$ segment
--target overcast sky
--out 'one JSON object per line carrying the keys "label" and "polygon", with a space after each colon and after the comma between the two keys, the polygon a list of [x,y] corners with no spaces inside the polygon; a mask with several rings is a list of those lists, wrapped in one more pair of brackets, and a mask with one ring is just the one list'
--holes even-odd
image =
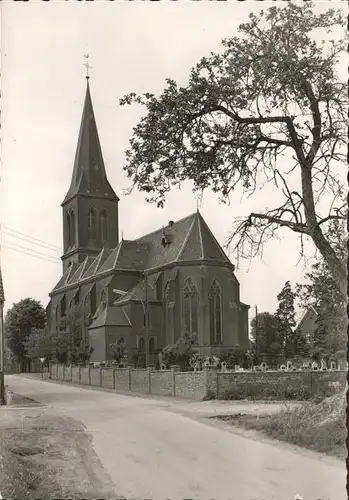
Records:
{"label": "overcast sky", "polygon": [[[2,1],[2,91],[1,129],[2,135],[1,209],[1,262],[7,308],[28,295],[47,305],[49,293],[61,276],[62,220],[61,203],[69,188],[85,91],[84,54],[90,53],[91,92],[108,178],[120,198],[119,209],[120,227],[125,239],[133,239],[189,214],[196,210],[196,202],[189,185],[169,195],[164,210],[146,203],[144,194],[135,192],[126,197],[123,192],[130,185],[122,169],[132,129],[138,122],[141,110],[136,107],[119,107],[119,98],[130,92],[160,92],[167,76],[182,84],[186,83],[189,70],[202,56],[221,50],[221,39],[235,35],[238,24],[247,20],[248,14],[276,4],[268,1],[191,2],[186,0],[153,2],[142,1],[46,2],[32,0],[28,2]],[[276,296],[288,279],[293,284],[303,280],[305,269],[299,261],[299,249],[296,236],[285,231],[281,233],[282,240],[268,243],[263,258],[247,262],[240,261],[236,274],[241,284],[241,300],[253,307],[273,312],[277,306]],[[250,214],[251,210],[263,210],[274,193],[263,190],[247,202],[237,192],[230,206],[221,205],[211,192],[205,192],[200,210],[219,242],[224,245],[231,229],[232,217]],[[345,10],[345,3],[321,1],[315,9],[319,12],[334,6]]]}

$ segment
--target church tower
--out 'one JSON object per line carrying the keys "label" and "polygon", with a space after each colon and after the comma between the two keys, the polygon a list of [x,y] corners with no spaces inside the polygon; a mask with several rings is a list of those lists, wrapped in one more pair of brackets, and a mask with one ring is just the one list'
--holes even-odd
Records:
{"label": "church tower", "polygon": [[92,103],[89,84],[89,79],[87,75],[87,87],[73,171],[70,187],[62,203],[63,213],[63,273],[73,262],[80,263],[88,256],[94,257],[104,248],[115,248],[118,243],[118,198],[108,181],[102,154]]}

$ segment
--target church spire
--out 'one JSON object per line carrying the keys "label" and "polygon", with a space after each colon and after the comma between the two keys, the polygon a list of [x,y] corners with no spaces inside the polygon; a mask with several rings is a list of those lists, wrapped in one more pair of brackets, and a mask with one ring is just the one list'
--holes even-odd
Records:
{"label": "church spire", "polygon": [[105,198],[118,199],[114,191],[108,182],[95,119],[90,90],[88,70],[91,67],[86,63],[87,74],[86,79],[87,81],[85,99],[78,141],[70,188],[63,202],[63,205],[70,199],[79,194]]}

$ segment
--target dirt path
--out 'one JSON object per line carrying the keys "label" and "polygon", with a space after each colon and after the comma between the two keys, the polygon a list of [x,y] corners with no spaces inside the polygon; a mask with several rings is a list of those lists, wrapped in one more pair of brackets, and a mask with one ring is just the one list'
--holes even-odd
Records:
{"label": "dirt path", "polygon": [[106,474],[91,444],[91,439],[82,423],[68,416],[62,416],[53,410],[43,407],[20,407],[13,406],[6,409],[0,408],[0,452],[1,456],[0,481],[0,490],[2,497],[7,499],[18,498],[31,500],[35,498],[48,499],[69,497],[76,499],[116,497],[111,480]]}

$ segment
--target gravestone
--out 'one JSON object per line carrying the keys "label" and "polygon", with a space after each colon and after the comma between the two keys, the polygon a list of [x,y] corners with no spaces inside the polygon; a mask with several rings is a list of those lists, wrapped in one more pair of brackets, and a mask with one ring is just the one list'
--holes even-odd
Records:
{"label": "gravestone", "polygon": [[311,366],[311,369],[317,371],[319,367],[317,362],[315,361],[314,361]]}
{"label": "gravestone", "polygon": [[160,370],[166,370],[167,368],[165,363],[161,362],[160,365]]}
{"label": "gravestone", "polygon": [[292,371],[293,367],[293,365],[291,361],[287,361],[286,367],[287,371]]}
{"label": "gravestone", "polygon": [[332,360],[331,362],[330,360],[330,368],[328,369],[332,370],[336,370],[337,366],[337,365],[336,361]]}
{"label": "gravestone", "polygon": [[286,369],[286,365],[282,364],[281,366],[280,364],[279,370],[282,371],[286,371],[287,367]]}
{"label": "gravestone", "polygon": [[264,362],[263,361],[260,365],[261,372],[262,371],[266,371],[268,368],[267,364]]}
{"label": "gravestone", "polygon": [[224,360],[221,364],[221,370],[222,372],[226,372],[228,371],[227,366],[227,364]]}

